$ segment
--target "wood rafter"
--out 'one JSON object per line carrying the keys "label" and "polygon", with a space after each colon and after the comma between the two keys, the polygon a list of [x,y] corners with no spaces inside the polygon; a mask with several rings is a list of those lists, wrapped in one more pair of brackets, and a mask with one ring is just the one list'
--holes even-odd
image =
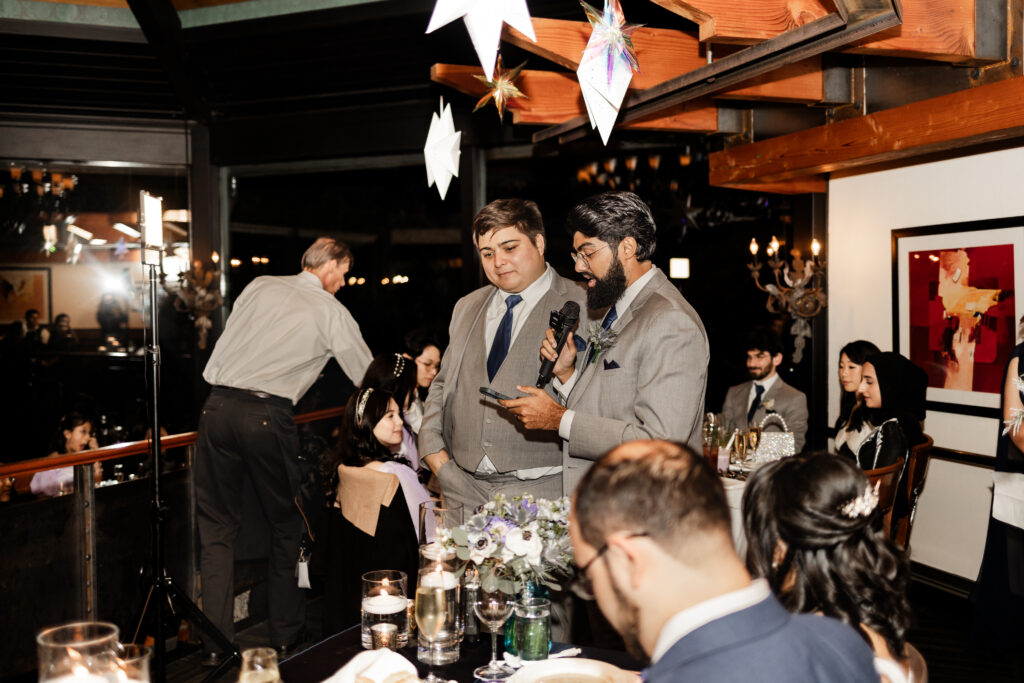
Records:
{"label": "wood rafter", "polygon": [[760,142],[739,146],[710,155],[710,183],[717,186],[747,186],[753,183],[777,183],[825,173],[858,168],[1001,140],[1024,137],[1024,76],[1003,81]]}
{"label": "wood rafter", "polygon": [[699,25],[699,37],[702,42],[749,44],[766,40],[786,31],[804,25],[835,11],[835,6],[828,0],[734,0],[650,0],[655,3],[690,20]]}
{"label": "wood rafter", "polygon": [[[630,85],[630,90],[642,90],[706,65],[699,42],[694,36],[684,32],[666,29],[640,28],[632,35],[641,69],[641,73],[635,73]],[[817,103],[823,100],[823,82],[820,57],[816,56],[798,63],[785,66],[773,72],[740,84],[716,95],[728,99],[808,103]],[[586,22],[533,18],[536,43],[514,29],[506,27],[503,39],[508,42],[572,71],[576,70],[591,33],[590,25]]]}
{"label": "wood rafter", "polygon": [[[523,70],[516,82],[517,87],[526,95],[526,99],[515,99],[508,107],[514,124],[553,125],[575,117],[587,115],[578,83],[573,75],[560,72]],[[697,101],[683,106],[670,108],[653,116],[641,119],[622,126],[630,129],[706,133],[718,132],[718,111],[713,102]],[[434,64],[431,69],[431,79],[474,97],[482,97],[489,88],[473,76],[483,74],[479,67],[443,64]]]}

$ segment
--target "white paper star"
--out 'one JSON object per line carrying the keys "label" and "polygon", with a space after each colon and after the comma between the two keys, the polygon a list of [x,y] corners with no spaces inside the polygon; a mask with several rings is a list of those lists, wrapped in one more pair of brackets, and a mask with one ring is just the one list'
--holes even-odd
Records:
{"label": "white paper star", "polygon": [[591,16],[593,8],[583,4],[594,29],[576,71],[591,125],[599,130],[603,143],[607,143],[633,74],[632,42],[625,41],[630,50],[620,45],[636,27],[625,23],[617,0],[605,0],[604,11],[600,21],[595,21],[596,12]]}
{"label": "white paper star", "polygon": [[429,33],[459,18],[463,19],[484,72],[488,80],[492,79],[503,23],[507,24],[536,41],[531,19],[525,0],[437,0],[435,7],[426,31]]}
{"label": "white paper star", "polygon": [[444,105],[443,96],[440,100],[440,113],[433,113],[424,149],[428,186],[436,185],[442,200],[445,198],[451,179],[458,176],[460,153],[461,132],[455,131],[450,105]]}

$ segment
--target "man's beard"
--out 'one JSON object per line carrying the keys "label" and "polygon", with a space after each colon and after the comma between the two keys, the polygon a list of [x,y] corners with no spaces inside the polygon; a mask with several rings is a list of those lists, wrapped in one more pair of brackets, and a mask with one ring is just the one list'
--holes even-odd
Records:
{"label": "man's beard", "polygon": [[627,289],[626,278],[622,264],[616,254],[608,272],[603,278],[595,278],[595,284],[587,289],[587,305],[590,310],[597,310],[607,308],[616,302]]}
{"label": "man's beard", "polygon": [[771,373],[772,365],[770,364],[762,368],[748,368],[748,373],[751,379],[756,380],[761,380],[766,378]]}
{"label": "man's beard", "polygon": [[649,659],[648,654],[644,652],[639,640],[639,609],[636,605],[632,604],[621,590],[616,582],[609,577],[611,586],[618,603],[618,610],[622,621],[616,627],[622,637],[627,652],[638,661],[646,663]]}

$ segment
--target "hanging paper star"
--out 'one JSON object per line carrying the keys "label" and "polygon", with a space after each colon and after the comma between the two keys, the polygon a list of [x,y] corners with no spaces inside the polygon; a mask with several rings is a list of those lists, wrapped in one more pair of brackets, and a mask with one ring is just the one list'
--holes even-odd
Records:
{"label": "hanging paper star", "polygon": [[618,0],[605,0],[604,13],[598,13],[596,9],[581,0],[581,4],[593,28],[591,35],[577,70],[577,77],[580,84],[591,125],[600,131],[603,142],[607,143],[633,74],[633,70],[639,70],[631,35],[640,25],[626,24]]}
{"label": "hanging paper star", "polygon": [[602,52],[606,57],[608,82],[611,86],[616,59],[623,59],[633,71],[640,72],[639,66],[631,36],[643,24],[630,24],[625,21],[619,0],[605,0],[604,10],[601,14],[592,6],[581,0],[581,4],[593,29],[592,36],[585,52],[585,59],[597,58]]}
{"label": "hanging paper star", "polygon": [[433,114],[424,149],[424,153],[427,175],[428,187],[436,183],[441,199],[445,198],[451,179],[458,176],[460,153],[461,132],[455,132],[451,107],[444,104],[443,96],[440,100],[439,113]]}
{"label": "hanging paper star", "polygon": [[496,107],[499,113],[499,118],[503,118],[505,109],[512,99],[521,98],[529,98],[515,86],[514,81],[519,75],[526,62],[508,71],[504,70],[499,55],[493,80],[480,75],[473,76],[488,85],[491,89],[479,100],[474,108],[474,112],[486,105],[489,100],[493,98]]}
{"label": "hanging paper star", "polygon": [[463,19],[484,72],[488,80],[493,78],[494,70],[503,23],[510,25],[536,42],[536,38],[525,0],[437,0],[436,4],[426,31],[429,33],[460,18]]}

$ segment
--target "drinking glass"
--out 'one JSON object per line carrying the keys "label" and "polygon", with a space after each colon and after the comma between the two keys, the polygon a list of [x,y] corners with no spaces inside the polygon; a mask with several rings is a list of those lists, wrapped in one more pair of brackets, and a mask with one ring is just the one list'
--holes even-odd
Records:
{"label": "drinking glass", "polygon": [[475,614],[491,634],[492,648],[492,655],[489,664],[474,670],[474,676],[478,679],[485,681],[492,681],[503,680],[513,675],[516,671],[498,660],[497,649],[497,634],[512,612],[515,603],[513,596],[496,587],[492,590],[484,590],[482,586],[476,586],[476,598],[473,605]]}
{"label": "drinking glass", "polygon": [[433,501],[420,503],[419,510],[419,542],[421,546],[432,543],[437,540],[442,531],[446,531],[459,526],[463,523],[463,507],[461,503]]}
{"label": "drinking glass", "polygon": [[118,680],[127,683],[150,683],[150,663],[152,648],[136,644],[124,644],[119,646],[116,658],[116,665],[119,673]]}
{"label": "drinking glass", "polygon": [[394,625],[397,630],[396,636],[398,648],[404,647],[408,642],[407,583],[407,576],[405,572],[394,570],[376,570],[362,574],[361,629],[361,645],[367,649],[373,649],[371,628],[377,625],[385,623]]}
{"label": "drinking glass", "polygon": [[238,683],[280,683],[280,677],[277,660],[277,652],[272,648],[265,647],[248,649],[242,651],[242,662]]}
{"label": "drinking glass", "polygon": [[752,426],[748,428],[748,437],[751,454],[751,458],[755,460],[757,459],[757,448],[761,441],[762,429],[760,426]]}
{"label": "drinking glass", "polygon": [[43,630],[37,637],[37,648],[39,667],[38,682],[73,681],[77,683],[105,683],[114,676],[117,669],[117,659],[119,630],[115,624],[103,622],[76,622]]}
{"label": "drinking glass", "polygon": [[[453,573],[445,570],[440,566],[419,570],[419,578],[417,586],[415,602],[415,619],[418,631],[417,659],[429,665],[441,665],[455,662],[458,658],[458,640],[455,633],[456,613],[458,602],[458,581]],[[430,670],[425,683],[442,683],[444,679],[438,677]]]}
{"label": "drinking glass", "polygon": [[734,432],[733,446],[733,450],[736,460],[736,464],[740,464],[745,459],[747,442],[747,434],[745,430],[736,429]]}
{"label": "drinking glass", "polygon": [[522,660],[542,660],[548,657],[551,638],[550,615],[550,601],[542,598],[530,598],[518,601],[515,605],[516,621],[515,625],[518,654]]}

